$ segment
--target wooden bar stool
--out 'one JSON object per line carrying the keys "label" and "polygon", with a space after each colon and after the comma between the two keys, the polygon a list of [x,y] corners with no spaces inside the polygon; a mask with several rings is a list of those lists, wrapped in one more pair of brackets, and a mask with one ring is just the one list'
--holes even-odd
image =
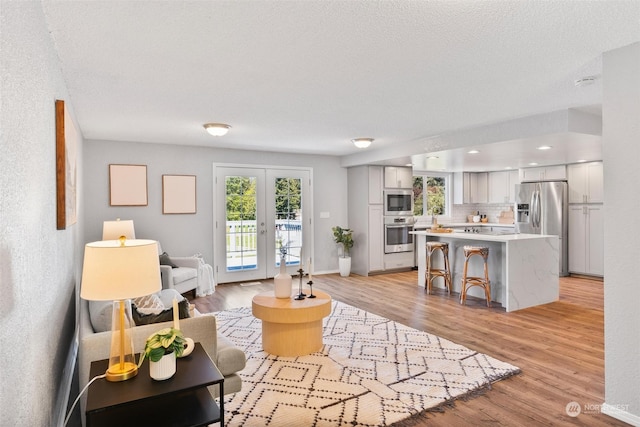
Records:
{"label": "wooden bar stool", "polygon": [[[479,286],[483,288],[485,292],[488,307],[491,307],[490,283],[488,271],[488,265],[487,261],[489,253],[489,247],[467,246],[463,247],[465,259],[463,270],[462,286],[460,296],[460,303],[465,305],[466,297],[466,293],[468,289],[474,286]],[[478,255],[483,257],[484,261],[484,277],[470,276],[467,275],[468,269],[468,262],[472,255]]]}
{"label": "wooden bar stool", "polygon": [[[433,280],[438,277],[442,277],[446,288],[449,294],[451,293],[451,277],[448,254],[449,250],[449,245],[445,242],[429,241],[427,244],[427,257],[426,262],[427,266],[425,275],[426,283],[426,290],[428,294],[431,294]],[[444,260],[444,269],[437,269],[432,267],[432,257],[435,251],[439,250],[442,252]]]}

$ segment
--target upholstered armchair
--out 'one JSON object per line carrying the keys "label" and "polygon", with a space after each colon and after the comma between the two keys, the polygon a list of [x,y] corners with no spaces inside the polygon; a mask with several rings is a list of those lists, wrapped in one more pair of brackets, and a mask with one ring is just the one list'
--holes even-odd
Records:
{"label": "upholstered armchair", "polygon": [[194,298],[198,285],[198,269],[201,261],[195,257],[178,257],[170,256],[165,252],[163,252],[160,244],[158,241],[158,250],[160,258],[160,264],[162,283],[162,289],[174,289],[183,294],[190,291],[194,291]]}

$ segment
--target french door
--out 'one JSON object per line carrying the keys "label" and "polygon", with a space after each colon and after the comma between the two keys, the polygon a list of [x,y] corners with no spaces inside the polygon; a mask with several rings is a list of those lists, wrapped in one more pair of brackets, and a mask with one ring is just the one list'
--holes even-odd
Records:
{"label": "french door", "polygon": [[238,166],[214,165],[214,253],[216,281],[220,283],[258,280],[275,276],[279,270],[281,254],[284,254],[287,270],[291,274],[300,267],[301,259],[305,265],[310,257],[311,221],[310,215],[311,210],[310,170],[242,167]]}

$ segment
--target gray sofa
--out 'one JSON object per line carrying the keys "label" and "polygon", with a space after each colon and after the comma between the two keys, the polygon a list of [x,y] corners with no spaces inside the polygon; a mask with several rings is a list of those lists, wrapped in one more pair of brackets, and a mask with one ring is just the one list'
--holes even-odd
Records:
{"label": "gray sofa", "polygon": [[[196,317],[180,319],[180,328],[186,336],[201,344],[225,378],[224,385],[225,395],[240,391],[242,386],[241,379],[237,373],[245,368],[246,360],[244,352],[229,341],[224,337],[217,334],[216,321],[214,315],[200,314],[196,312]],[[79,362],[79,384],[81,389],[90,381],[89,374],[91,361],[109,358],[109,353],[111,341],[111,331],[101,332],[96,332],[92,324],[89,305],[88,301],[81,299]],[[171,326],[173,322],[164,322],[132,327],[131,332],[134,345],[134,351],[138,353],[143,350],[146,338],[153,333],[165,327]],[[213,386],[208,389],[214,397],[218,397],[218,386]],[[82,399],[81,409],[84,415],[86,400],[86,392]],[[168,292],[164,289],[162,293]]]}

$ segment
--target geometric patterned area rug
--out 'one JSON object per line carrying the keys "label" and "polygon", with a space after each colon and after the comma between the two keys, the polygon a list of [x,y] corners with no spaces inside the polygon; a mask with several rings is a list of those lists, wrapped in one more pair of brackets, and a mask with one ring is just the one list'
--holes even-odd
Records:
{"label": "geometric patterned area rug", "polygon": [[283,357],[271,355],[262,350],[261,337],[261,320],[254,318],[249,307],[215,313],[219,332],[245,351],[248,365],[240,374],[243,382],[242,392],[225,396],[225,425],[233,427],[292,426],[398,426],[417,416],[423,416],[429,411],[439,411],[456,400],[484,392],[492,383],[520,372],[518,368],[434,335],[411,328],[346,304],[333,300],[331,314],[324,319],[323,338],[324,346],[319,352],[299,357]]}

